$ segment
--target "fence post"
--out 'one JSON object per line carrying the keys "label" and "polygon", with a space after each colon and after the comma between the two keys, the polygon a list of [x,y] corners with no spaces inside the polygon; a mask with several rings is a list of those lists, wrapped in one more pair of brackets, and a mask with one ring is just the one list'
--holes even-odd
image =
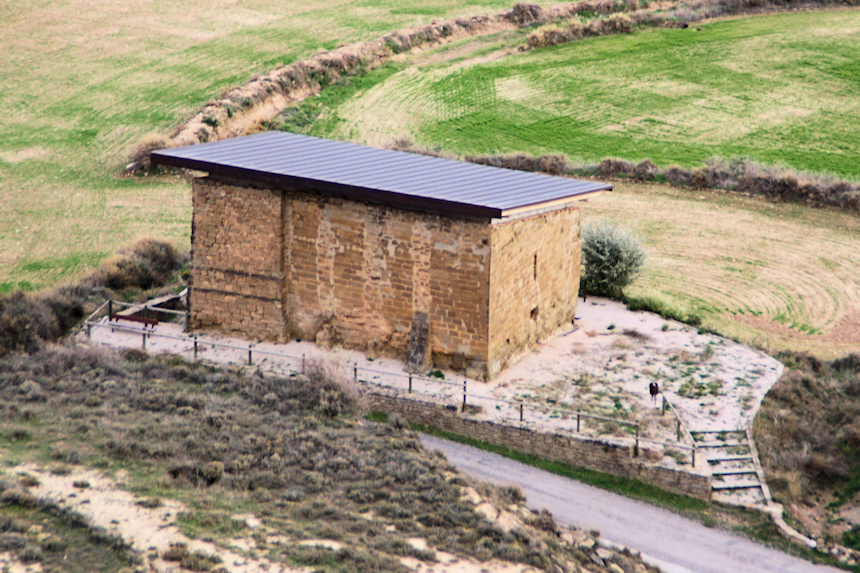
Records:
{"label": "fence post", "polygon": [[665,396],[662,396],[662,401],[661,416],[664,416],[666,412],[667,408],[667,402]]}
{"label": "fence post", "polygon": [[91,326],[92,326],[88,321],[87,324],[87,334],[88,338],[91,338]]}
{"label": "fence post", "polygon": [[695,460],[696,450],[695,443],[692,448],[692,467],[695,468]]}
{"label": "fence post", "polygon": [[145,350],[146,350],[146,331],[142,332],[142,349]]}
{"label": "fence post", "polygon": [[581,414],[577,413],[577,430],[576,428],[577,433],[580,432],[580,415]]}
{"label": "fence post", "polygon": [[356,382],[358,381],[357,370],[357,366],[354,366],[354,381]]}
{"label": "fence post", "polygon": [[248,353],[248,365],[251,366],[252,364],[252,346],[253,345],[249,344]]}
{"label": "fence post", "polygon": [[113,309],[113,304],[112,299],[109,299],[108,304],[108,313],[109,323],[112,318],[113,314],[112,307]]}
{"label": "fence post", "polygon": [[462,411],[465,412],[467,404],[467,382],[465,379],[463,382],[463,402]]}
{"label": "fence post", "polygon": [[305,372],[305,354],[303,354],[302,357],[301,369],[301,373],[304,374]]}
{"label": "fence post", "polygon": [[676,435],[677,441],[681,441],[681,424],[680,419],[676,419]]}
{"label": "fence post", "polygon": [[637,423],[636,428],[636,434],[634,452],[634,457],[638,457],[639,455],[639,445],[640,431],[640,427]]}
{"label": "fence post", "polygon": [[524,420],[524,412],[523,405],[521,402],[519,405],[519,408],[520,422],[523,422]]}
{"label": "fence post", "polygon": [[408,393],[412,393],[412,376],[413,375],[409,374],[408,379]]}

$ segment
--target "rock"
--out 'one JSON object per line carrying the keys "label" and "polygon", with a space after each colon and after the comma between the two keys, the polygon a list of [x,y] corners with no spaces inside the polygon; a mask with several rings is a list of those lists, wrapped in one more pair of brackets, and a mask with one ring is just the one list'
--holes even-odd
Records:
{"label": "rock", "polygon": [[621,567],[614,563],[609,564],[609,571],[612,573],[625,573]]}
{"label": "rock", "polygon": [[605,548],[599,547],[595,552],[597,556],[604,560],[608,560],[613,556],[612,552]]}
{"label": "rock", "polygon": [[474,488],[468,487],[462,488],[462,493],[460,497],[461,501],[468,501],[475,505],[478,505],[484,502],[483,498],[478,493]]}
{"label": "rock", "polygon": [[584,550],[589,551],[596,545],[596,541],[592,538],[586,538],[576,544],[576,547]]}
{"label": "rock", "polygon": [[499,515],[498,510],[488,502],[483,502],[475,507],[476,512],[484,516],[487,520],[491,522],[495,522]]}

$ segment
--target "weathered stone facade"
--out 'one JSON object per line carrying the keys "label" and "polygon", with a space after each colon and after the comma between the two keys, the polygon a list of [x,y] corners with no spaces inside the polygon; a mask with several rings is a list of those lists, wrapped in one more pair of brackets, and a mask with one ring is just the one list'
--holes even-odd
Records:
{"label": "weathered stone facade", "polygon": [[574,318],[580,263],[579,214],[572,206],[501,220],[451,217],[325,196],[310,191],[265,189],[208,178],[194,180],[193,191],[191,328],[215,328],[259,339],[280,340],[298,338],[405,357],[410,341],[428,346],[423,366],[453,367],[480,377],[493,377],[510,359]]}

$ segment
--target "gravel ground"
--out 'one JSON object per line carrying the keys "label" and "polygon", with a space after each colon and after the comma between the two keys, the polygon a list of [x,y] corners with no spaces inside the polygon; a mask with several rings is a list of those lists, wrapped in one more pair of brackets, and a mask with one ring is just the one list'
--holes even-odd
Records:
{"label": "gravel ground", "polygon": [[[664,396],[690,431],[744,430],[768,391],[782,373],[782,363],[750,348],[651,313],[629,311],[620,303],[596,297],[579,301],[575,327],[564,329],[521,357],[489,383],[468,379],[455,372],[442,372],[443,378],[412,377],[413,397],[461,406],[465,386],[471,416],[525,426],[539,431],[576,432],[577,411],[603,418],[580,417],[580,433],[609,440],[630,441],[634,430],[616,422],[640,423],[644,446],[664,452],[664,465],[689,465],[683,454],[660,445],[677,443],[675,417],[662,409]],[[383,357],[372,360],[362,353],[339,348],[328,350],[306,341],[282,344],[249,342],[243,339],[209,332],[197,334],[197,356],[218,363],[248,364],[250,348],[252,366],[281,374],[301,370],[303,361],[323,360],[347,379],[355,377],[391,391],[408,392],[409,380],[403,361]],[[194,356],[194,336],[184,332],[179,324],[162,322],[145,341],[149,352],[175,353],[190,358]],[[121,328],[109,328],[105,321],[91,331],[94,343],[140,348],[143,344],[143,327],[123,320]],[[661,394],[654,404],[647,388],[652,380],[659,383]],[[695,472],[709,472],[706,462],[697,458]]]}

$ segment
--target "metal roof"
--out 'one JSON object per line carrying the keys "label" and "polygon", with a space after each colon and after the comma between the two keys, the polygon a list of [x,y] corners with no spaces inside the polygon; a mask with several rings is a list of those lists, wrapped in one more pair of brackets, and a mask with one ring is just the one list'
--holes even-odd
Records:
{"label": "metal roof", "polygon": [[221,176],[280,187],[309,189],[350,199],[457,216],[497,218],[519,212],[562,204],[602,190],[611,190],[612,185],[467,163],[440,158],[378,148],[284,132],[268,132],[232,139],[152,152],[152,163],[204,171],[215,177]]}

